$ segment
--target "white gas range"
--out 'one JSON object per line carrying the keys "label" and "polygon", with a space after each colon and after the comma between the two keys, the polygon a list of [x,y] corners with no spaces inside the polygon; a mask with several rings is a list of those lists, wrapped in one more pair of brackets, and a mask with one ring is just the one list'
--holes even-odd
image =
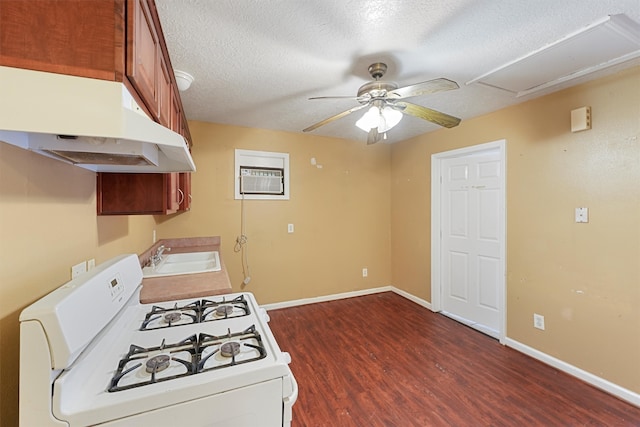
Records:
{"label": "white gas range", "polygon": [[280,350],[268,326],[268,316],[249,292],[151,304],[139,304],[142,275],[137,255],[124,255],[113,259],[67,283],[25,309],[20,317],[20,426],[147,426],[289,426],[298,388],[289,366],[290,356]]}

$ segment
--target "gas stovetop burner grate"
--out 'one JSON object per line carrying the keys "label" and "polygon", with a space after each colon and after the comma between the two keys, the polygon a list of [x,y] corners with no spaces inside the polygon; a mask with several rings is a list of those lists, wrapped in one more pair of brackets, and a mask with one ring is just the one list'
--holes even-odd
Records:
{"label": "gas stovetop burner grate", "polygon": [[151,330],[196,323],[200,323],[201,304],[199,300],[182,306],[180,306],[176,303],[173,307],[169,308],[157,306],[153,306],[150,312],[145,315],[145,319],[141,325],[140,330]]}
{"label": "gas stovetop burner grate", "polygon": [[201,321],[206,322],[246,316],[250,314],[249,306],[243,294],[229,301],[228,301],[223,297],[222,301],[213,301],[205,299],[201,300],[202,312]]}
{"label": "gas stovetop burner grate", "polygon": [[193,335],[186,339],[175,344],[165,345],[164,341],[157,347],[145,348],[131,344],[129,351],[120,361],[108,388],[108,392],[116,392],[223,368],[230,367],[266,358],[266,350],[260,334],[253,325],[243,331],[232,334],[229,329],[227,334],[219,336],[202,333]]}
{"label": "gas stovetop burner grate", "polygon": [[147,313],[140,329],[142,331],[152,330],[191,324],[207,322],[247,316],[251,313],[248,302],[243,294],[228,301],[223,297],[221,301],[216,301],[205,299],[200,300],[181,306],[176,303],[173,307],[163,307],[154,305],[149,313]]}
{"label": "gas stovetop burner grate", "polygon": [[199,336],[199,340],[198,345],[201,349],[198,367],[198,372],[204,372],[242,364],[262,359],[266,357],[266,351],[259,333],[253,325],[242,332],[234,333],[229,332],[226,335],[218,336],[202,333]]}
{"label": "gas stovetop burner grate", "polygon": [[175,344],[166,346],[164,340],[160,346],[147,348],[131,345],[128,353],[119,363],[116,372],[111,381],[108,392],[120,391],[191,375],[197,371],[198,354],[197,349],[198,337],[194,334],[188,338]]}

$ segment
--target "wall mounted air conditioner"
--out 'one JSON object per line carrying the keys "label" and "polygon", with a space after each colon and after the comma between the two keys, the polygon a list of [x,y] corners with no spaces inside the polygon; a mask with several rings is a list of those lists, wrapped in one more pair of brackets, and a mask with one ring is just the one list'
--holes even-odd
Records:
{"label": "wall mounted air conditioner", "polygon": [[272,168],[260,167],[240,166],[240,193],[246,195],[266,194],[277,195],[284,195],[284,168]]}
{"label": "wall mounted air conditioner", "polygon": [[235,149],[235,166],[234,171],[235,175],[234,184],[235,199],[274,200],[289,200],[289,153],[284,153]]}

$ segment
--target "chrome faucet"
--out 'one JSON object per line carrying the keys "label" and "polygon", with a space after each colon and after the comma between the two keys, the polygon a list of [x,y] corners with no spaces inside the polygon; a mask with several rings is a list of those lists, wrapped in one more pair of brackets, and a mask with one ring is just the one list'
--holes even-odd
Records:
{"label": "chrome faucet", "polygon": [[164,251],[168,251],[172,250],[170,248],[166,248],[164,245],[160,245],[157,249],[155,254],[150,257],[149,264],[153,267],[155,267],[160,264],[162,260],[162,256]]}

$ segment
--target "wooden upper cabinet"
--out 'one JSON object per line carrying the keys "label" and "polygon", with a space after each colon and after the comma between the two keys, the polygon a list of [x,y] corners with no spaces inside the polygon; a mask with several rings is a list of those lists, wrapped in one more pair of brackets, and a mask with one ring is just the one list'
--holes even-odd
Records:
{"label": "wooden upper cabinet", "polygon": [[125,0],[92,1],[80,0],[40,0],[36,1],[16,0],[0,0],[0,65],[115,81],[123,81],[125,61],[124,55],[125,49]]}
{"label": "wooden upper cabinet", "polygon": [[159,113],[160,95],[159,91],[160,83],[164,78],[160,64],[161,51],[158,36],[153,18],[147,0],[130,0],[127,5],[127,32],[133,36],[127,39],[127,77],[136,90],[145,102],[149,111],[156,119],[160,117]]}
{"label": "wooden upper cabinet", "polygon": [[142,214],[165,215],[190,210],[192,198],[191,193],[191,173],[168,173],[164,174],[146,173],[97,173],[97,215],[137,215]]}
{"label": "wooden upper cabinet", "polygon": [[181,210],[181,203],[183,199],[181,195],[179,173],[156,174],[152,173],[98,173],[97,178],[97,215],[163,215],[175,213]]}
{"label": "wooden upper cabinet", "polygon": [[[182,135],[191,145],[191,138],[154,1],[144,0],[0,0],[0,65],[49,72],[120,82],[124,84],[136,101],[152,119]],[[107,174],[99,173],[97,183],[98,215],[134,214],[167,214],[190,209],[190,174]]]}
{"label": "wooden upper cabinet", "polygon": [[142,109],[155,121],[181,134],[191,143],[186,120],[174,129],[172,114],[184,115],[154,0],[0,0],[0,65],[121,82],[125,85]]}

